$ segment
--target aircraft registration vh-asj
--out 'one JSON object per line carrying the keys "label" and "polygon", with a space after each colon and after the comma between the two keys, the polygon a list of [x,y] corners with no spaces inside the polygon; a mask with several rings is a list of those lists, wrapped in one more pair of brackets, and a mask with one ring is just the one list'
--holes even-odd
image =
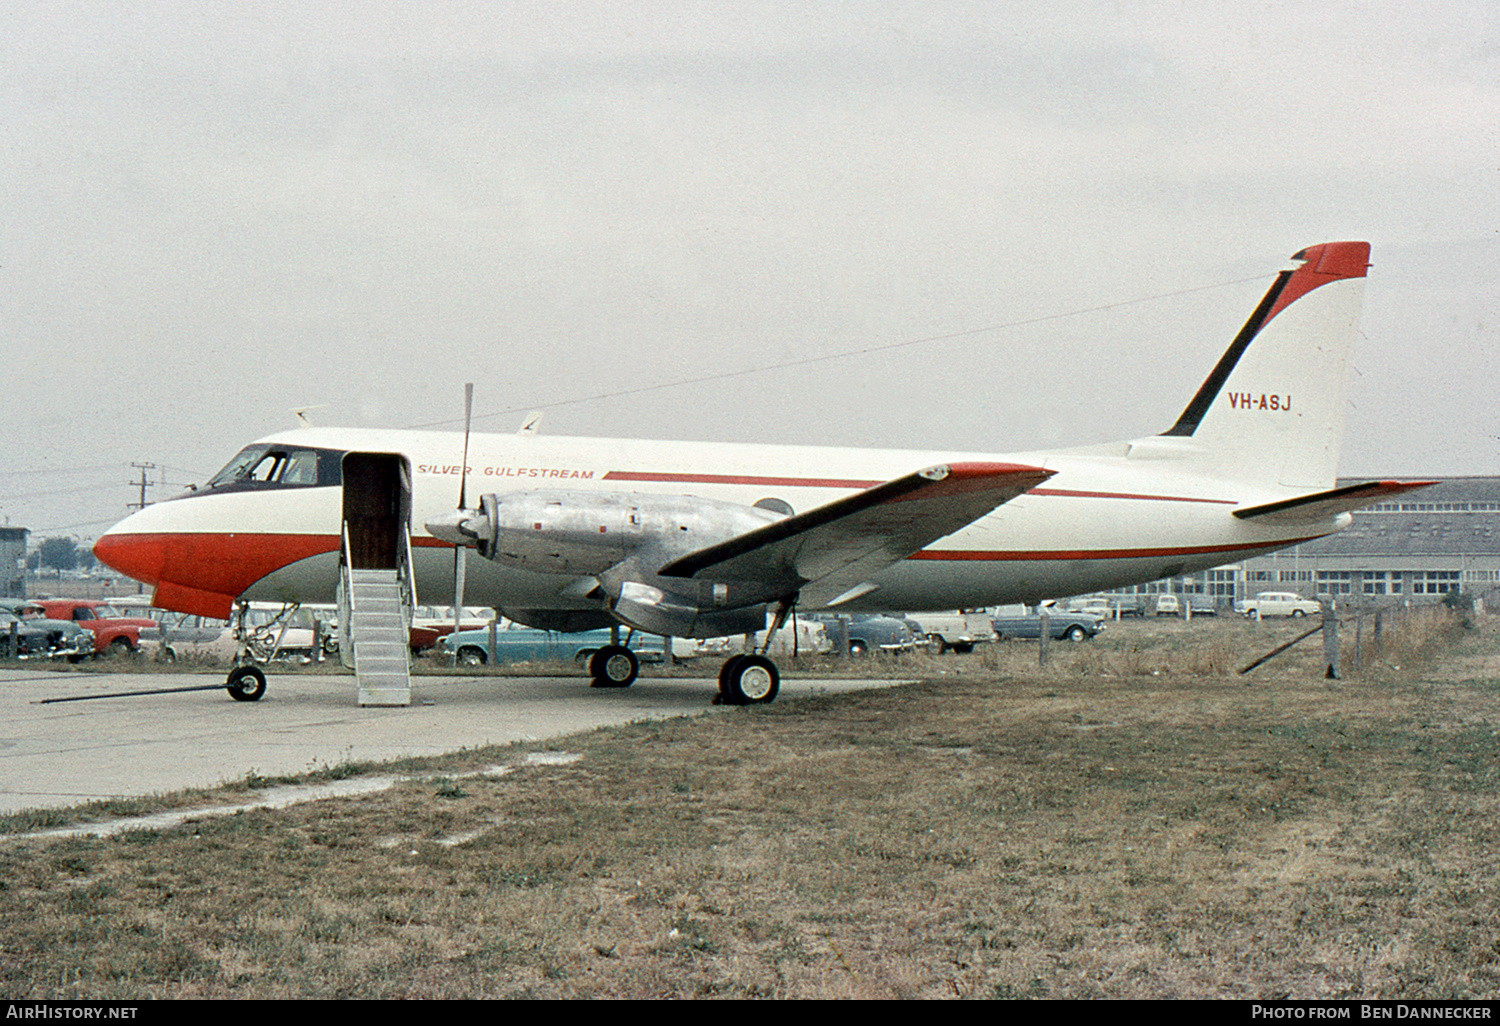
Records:
{"label": "aircraft registration vh-asj", "polygon": [[[1085,593],[1197,571],[1321,537],[1346,527],[1352,510],[1423,484],[1380,480],[1334,488],[1350,368],[1370,250],[1365,242],[1333,242],[1306,248],[1282,271],[1174,424],[1158,435],[1084,447],[1006,455],[563,437],[301,427],[247,445],[207,486],[142,509],[101,536],[93,550],[105,564],[154,587],[155,606],[227,619],[237,601],[332,602],[339,587],[342,560],[358,560],[364,541],[341,542],[351,525],[378,537],[396,523],[420,595],[454,595],[455,578],[467,576],[462,603],[491,606],[521,624],[566,632],[619,624],[634,630],[686,638],[733,636],[780,626],[792,609],[902,612],[979,607]],[[720,701],[771,702],[780,685],[767,638],[760,651],[729,657],[719,674]],[[611,644],[589,664],[596,685],[625,686],[636,678],[635,655]],[[456,545],[483,556],[457,571]],[[466,509],[462,494],[483,495]]]}

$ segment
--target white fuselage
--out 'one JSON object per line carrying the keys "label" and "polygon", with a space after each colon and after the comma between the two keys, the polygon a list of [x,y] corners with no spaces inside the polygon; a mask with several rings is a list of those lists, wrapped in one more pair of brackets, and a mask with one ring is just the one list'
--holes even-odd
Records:
{"label": "white fuselage", "polygon": [[[1236,519],[1232,510],[1292,494],[1241,485],[1217,473],[1205,473],[1192,439],[1160,438],[1051,453],[989,454],[514,435],[475,435],[470,439],[466,491],[471,507],[481,495],[537,489],[687,495],[742,504],[777,498],[799,513],[926,466],[949,461],[996,460],[1046,468],[1056,474],[1042,485],[874,576],[871,588],[842,609],[893,611],[968,608],[1078,594],[1212,567],[1338,530],[1348,517],[1292,528]],[[336,486],[216,493],[206,489],[146,508],[110,530],[95,547],[103,560],[158,587],[158,601],[183,588],[250,600],[331,602],[337,585],[342,491]],[[459,433],[309,428],[265,438],[278,445],[401,454],[412,471],[412,539],[417,592],[423,601],[448,601],[453,591],[453,551],[421,526],[458,505],[463,438]],[[466,603],[505,608],[594,608],[565,575],[527,572],[473,557],[468,561]]]}

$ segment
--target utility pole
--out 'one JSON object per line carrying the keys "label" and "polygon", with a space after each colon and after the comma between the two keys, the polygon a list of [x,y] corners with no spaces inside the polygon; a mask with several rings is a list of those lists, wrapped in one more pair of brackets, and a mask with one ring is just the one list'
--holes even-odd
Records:
{"label": "utility pole", "polygon": [[141,470],[140,481],[126,482],[140,487],[140,498],[138,503],[127,503],[127,509],[143,509],[147,505],[146,498],[146,489],[150,483],[148,479],[147,470],[156,469],[156,465],[152,463],[131,463],[132,468]]}

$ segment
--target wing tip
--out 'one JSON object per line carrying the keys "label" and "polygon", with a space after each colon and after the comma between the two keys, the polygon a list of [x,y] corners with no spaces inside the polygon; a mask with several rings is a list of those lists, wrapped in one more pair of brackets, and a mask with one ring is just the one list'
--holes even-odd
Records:
{"label": "wing tip", "polygon": [[962,461],[942,465],[950,475],[962,479],[1009,477],[1033,475],[1042,480],[1055,475],[1057,471],[1032,465],[992,461]]}

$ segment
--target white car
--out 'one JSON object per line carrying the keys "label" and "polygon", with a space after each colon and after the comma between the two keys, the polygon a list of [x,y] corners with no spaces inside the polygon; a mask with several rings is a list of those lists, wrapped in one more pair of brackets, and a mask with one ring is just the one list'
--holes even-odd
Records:
{"label": "white car", "polygon": [[1241,600],[1235,603],[1235,612],[1250,617],[1289,617],[1298,618],[1319,613],[1322,607],[1318,602],[1305,599],[1296,593],[1278,592],[1261,592],[1253,599]]}
{"label": "white car", "polygon": [[1155,606],[1155,616],[1181,616],[1181,604],[1179,598],[1174,594],[1165,593],[1158,595]]}
{"label": "white car", "polygon": [[906,615],[907,621],[915,623],[914,632],[925,638],[929,653],[933,655],[940,655],[951,649],[960,653],[970,653],[976,644],[995,642],[995,635],[989,614],[984,612],[946,611],[948,612],[914,613]]}
{"label": "white car", "polygon": [[[309,661],[313,655],[314,619],[326,624],[336,616],[332,607],[304,606],[296,609],[272,603],[251,603],[246,618],[246,642],[250,658],[257,662],[276,660]],[[204,658],[222,662],[232,662],[240,648],[233,622],[157,609],[159,624],[155,630],[142,630],[142,648],[149,654],[172,662],[182,658]]]}

